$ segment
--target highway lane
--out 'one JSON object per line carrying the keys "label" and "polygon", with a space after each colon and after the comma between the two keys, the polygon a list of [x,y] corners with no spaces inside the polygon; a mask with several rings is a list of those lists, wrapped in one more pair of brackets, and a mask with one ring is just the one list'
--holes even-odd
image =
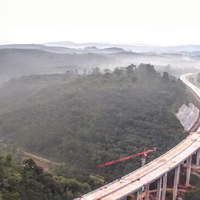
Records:
{"label": "highway lane", "polygon": [[[184,160],[178,161],[180,160],[179,155],[180,157],[180,153],[184,153],[186,151],[192,153],[198,149],[200,144],[200,134],[196,133],[190,135],[184,140],[175,147],[155,160],[154,160],[143,167],[125,176],[120,179],[113,182],[108,185],[106,185],[97,190],[87,194],[83,196],[84,198],[88,200],[92,200],[96,198],[100,198],[103,200],[116,200],[133,193],[141,188],[148,183],[155,181],[159,176],[163,175],[167,172],[169,171],[178,164]],[[198,139],[198,145],[195,144]],[[196,150],[196,146],[198,147]],[[186,161],[187,157],[185,157]]]}
{"label": "highway lane", "polygon": [[[114,200],[121,199],[125,197],[130,194],[132,194],[140,189],[147,184],[152,182],[156,180],[167,172],[171,171],[171,170],[184,161],[191,155],[195,153],[200,147],[200,136],[199,131],[190,135],[184,140],[175,147],[163,155],[149,163],[143,167],[123,177],[122,178],[102,187],[83,196],[87,200],[92,200],[100,198],[103,200]],[[200,89],[199,89],[188,81],[186,77],[191,74],[187,74],[180,77],[181,80],[189,87],[200,97]]]}
{"label": "highway lane", "polygon": [[[106,197],[107,198],[102,198],[105,200],[113,200],[120,199],[127,195],[128,194],[132,194],[136,191],[138,190],[145,185],[149,183],[151,183],[158,179],[160,177],[161,177],[166,173],[170,171],[178,165],[184,161],[196,151],[199,149],[200,145],[200,134],[196,133],[193,135],[197,136],[196,140],[188,147],[181,152],[176,156],[170,159],[166,162],[162,164],[162,166],[155,168],[149,173],[144,176],[138,181],[137,185],[131,184],[127,185],[127,186],[120,190],[119,190],[111,195]],[[160,159],[155,163],[163,162],[162,159]],[[169,154],[172,156],[173,156],[173,154]]]}

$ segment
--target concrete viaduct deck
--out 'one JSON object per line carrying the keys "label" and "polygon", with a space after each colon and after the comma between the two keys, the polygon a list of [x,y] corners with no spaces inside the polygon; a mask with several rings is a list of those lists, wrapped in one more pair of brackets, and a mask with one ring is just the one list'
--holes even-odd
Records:
{"label": "concrete viaduct deck", "polygon": [[[171,170],[175,170],[174,180],[173,195],[173,200],[176,200],[177,194],[177,189],[179,181],[180,173],[180,169],[181,165],[183,165],[185,161],[187,162],[186,181],[186,186],[189,186],[192,158],[195,153],[196,157],[196,165],[199,165],[200,157],[200,127],[196,132],[192,133],[184,140],[172,149],[156,159],[135,171],[131,173],[100,188],[89,193],[84,195],[83,198],[87,200],[125,200],[130,195],[134,195],[133,200],[141,200],[140,195],[142,190],[145,190],[145,200],[149,200],[149,187],[152,182],[157,181],[157,200],[165,200],[167,183],[167,175]],[[180,79],[188,86],[188,87],[194,91],[200,99],[200,89],[195,86],[188,81],[186,77],[191,74],[181,75]]]}

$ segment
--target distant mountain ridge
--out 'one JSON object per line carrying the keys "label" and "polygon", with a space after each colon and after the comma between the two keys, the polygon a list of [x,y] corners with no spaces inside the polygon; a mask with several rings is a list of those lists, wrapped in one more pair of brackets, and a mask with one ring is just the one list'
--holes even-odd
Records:
{"label": "distant mountain ridge", "polygon": [[56,46],[71,47],[82,48],[95,46],[95,47],[99,48],[103,48],[110,47],[110,44],[104,44],[92,42],[86,43],[77,43],[70,41],[61,41],[59,42],[54,42],[44,43],[44,45],[49,46]]}
{"label": "distant mountain ridge", "polygon": [[175,46],[168,46],[144,45],[120,44],[98,43],[93,42],[85,43],[77,43],[69,41],[63,41],[59,42],[52,42],[41,44],[18,44],[0,45],[0,49],[36,49],[57,53],[104,53],[125,52],[130,51],[144,53],[148,52],[161,53],[179,53],[184,54],[188,52],[196,52],[200,51],[200,45],[192,45],[194,44]]}
{"label": "distant mountain ridge", "polygon": [[0,49],[0,75],[11,76],[20,76],[37,74],[62,73],[66,72],[68,70],[73,68],[82,69],[90,67],[90,68],[95,67],[99,67],[107,65],[115,65],[116,63],[115,59],[108,57],[104,54],[100,54],[82,53],[83,54],[56,53],[45,51],[37,49],[11,49],[8,48],[4,49]]}
{"label": "distant mountain ridge", "polygon": [[36,49],[50,52],[57,53],[93,53],[104,53],[105,50],[105,53],[120,52],[124,52],[126,51],[122,48],[111,46],[113,47],[104,48],[100,48],[102,49],[95,47],[97,46],[87,46],[83,48],[78,48],[78,49],[74,47],[60,46],[47,46],[43,44],[11,44],[7,45],[0,45],[0,49]]}
{"label": "distant mountain ridge", "polygon": [[47,46],[40,44],[10,44],[8,45],[0,45],[0,49],[29,49],[29,50],[33,49],[47,51],[55,53],[72,53],[76,51],[76,50],[71,49],[66,47]]}
{"label": "distant mountain ridge", "polygon": [[191,44],[185,45],[167,46],[151,45],[141,45],[135,44],[137,45],[129,44],[118,44],[100,43],[91,42],[87,43],[77,43],[69,41],[62,41],[58,42],[54,42],[44,43],[44,45],[51,46],[58,46],[74,48],[81,48],[90,47],[94,46],[98,48],[113,48],[111,47],[121,48],[125,50],[129,50],[137,52],[179,52],[183,51],[188,52],[196,51],[200,51],[200,45],[195,45]]}

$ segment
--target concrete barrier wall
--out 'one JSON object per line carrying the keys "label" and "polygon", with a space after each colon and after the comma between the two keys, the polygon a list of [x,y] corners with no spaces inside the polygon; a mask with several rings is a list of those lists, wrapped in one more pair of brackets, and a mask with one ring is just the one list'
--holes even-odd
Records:
{"label": "concrete barrier wall", "polygon": [[176,117],[179,119],[185,130],[186,131],[190,131],[197,121],[199,117],[199,109],[196,107],[191,103],[190,102],[188,106],[187,106],[184,104],[181,106],[176,114]]}

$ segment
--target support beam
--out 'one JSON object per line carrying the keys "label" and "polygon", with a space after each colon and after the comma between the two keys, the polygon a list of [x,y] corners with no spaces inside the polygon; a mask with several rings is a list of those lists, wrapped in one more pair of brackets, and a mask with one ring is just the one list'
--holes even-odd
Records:
{"label": "support beam", "polygon": [[173,200],[176,200],[177,194],[177,189],[179,181],[180,167],[180,165],[176,167],[178,168],[175,169],[174,179],[173,194]]}
{"label": "support beam", "polygon": [[192,156],[190,156],[187,160],[187,166],[186,179],[186,186],[189,186],[190,178],[191,170],[191,166]]}
{"label": "support beam", "polygon": [[196,165],[198,165],[199,167],[200,159],[200,149],[199,149],[196,154]]}
{"label": "support beam", "polygon": [[161,200],[161,187],[162,181],[162,177],[160,177],[157,181],[157,191],[156,200]]}
{"label": "support beam", "polygon": [[163,177],[163,183],[162,196],[162,200],[165,200],[166,195],[167,181],[167,173],[165,173],[165,175]]}
{"label": "support beam", "polygon": [[146,185],[145,194],[145,200],[149,200],[149,184]]}

